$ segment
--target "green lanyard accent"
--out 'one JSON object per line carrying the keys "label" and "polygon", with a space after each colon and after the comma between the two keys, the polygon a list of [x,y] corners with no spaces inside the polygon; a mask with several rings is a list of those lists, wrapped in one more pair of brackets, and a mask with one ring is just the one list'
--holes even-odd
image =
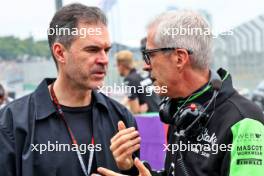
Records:
{"label": "green lanyard accent", "polygon": [[[187,101],[185,100],[181,100],[177,102],[179,103],[183,103],[184,102],[186,103],[190,102],[194,100],[199,97],[212,88],[212,87],[209,83],[204,89],[197,93],[195,93],[192,97],[191,96],[187,102],[184,101]],[[221,80],[224,81],[227,79],[227,78],[229,74],[227,71],[223,79]]]}

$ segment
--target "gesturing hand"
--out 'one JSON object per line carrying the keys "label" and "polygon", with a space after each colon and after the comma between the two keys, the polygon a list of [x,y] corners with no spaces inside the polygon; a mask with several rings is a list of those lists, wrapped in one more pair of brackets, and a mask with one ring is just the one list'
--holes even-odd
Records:
{"label": "gesturing hand", "polygon": [[[135,158],[134,163],[134,164],[137,168],[139,172],[139,176],[151,176],[150,172],[138,158]],[[117,173],[105,168],[99,167],[98,170],[98,172],[104,176],[126,176],[118,173]],[[92,174],[92,176],[95,176],[95,174]]]}
{"label": "gesturing hand", "polygon": [[119,169],[122,170],[129,170],[133,165],[133,161],[132,154],[140,148],[140,143],[141,139],[139,136],[139,132],[135,130],[135,128],[134,127],[128,128],[127,129],[125,125],[122,121],[118,121],[118,128],[119,132],[111,139],[111,144],[110,149],[112,152],[115,160]]}

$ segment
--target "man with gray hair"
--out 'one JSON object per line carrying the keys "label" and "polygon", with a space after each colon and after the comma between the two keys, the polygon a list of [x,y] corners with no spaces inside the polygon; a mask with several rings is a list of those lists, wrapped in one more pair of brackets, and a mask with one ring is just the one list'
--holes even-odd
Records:
{"label": "man with gray hair", "polygon": [[[157,175],[168,176],[244,176],[252,175],[257,176],[263,176],[264,166],[264,118],[260,109],[251,102],[242,96],[233,88],[230,74],[222,68],[215,72],[209,68],[212,57],[212,35],[208,23],[198,14],[192,11],[176,11],[174,12],[167,12],[157,17],[148,27],[147,43],[146,48],[143,53],[146,64],[145,69],[149,71],[153,80],[155,85],[162,86],[166,85],[168,91],[162,95],[166,97],[160,105],[160,118],[162,122],[169,124],[169,128],[167,136],[167,144],[164,144],[164,151],[166,151],[166,157],[164,170],[159,172],[153,172],[148,164],[143,165],[138,159],[128,162],[127,158],[119,159],[132,148],[131,141],[134,138],[132,133],[119,133],[111,139],[111,148],[118,166],[129,168],[135,165],[138,169],[141,176]],[[115,176],[121,175],[108,170],[104,168],[97,169],[102,175]]]}
{"label": "man with gray hair", "polygon": [[[107,24],[107,20],[105,15],[98,7],[89,7],[78,3],[74,3],[63,7],[56,12],[50,24],[48,32],[48,39],[51,52],[58,70],[58,74],[56,79],[44,79],[33,93],[14,101],[5,107],[0,112],[0,176],[7,176],[88,176],[96,172],[97,167],[101,166],[109,168],[117,172],[121,172],[117,165],[109,148],[111,137],[126,126],[130,131],[134,131],[135,143],[139,143],[140,139],[136,130],[136,123],[131,113],[119,103],[97,91],[98,87],[102,86],[106,73],[109,60],[108,55],[111,46]],[[133,156],[138,156],[139,144],[130,151]],[[133,174],[132,170],[123,168],[124,173]],[[124,123],[117,123],[122,120]]]}

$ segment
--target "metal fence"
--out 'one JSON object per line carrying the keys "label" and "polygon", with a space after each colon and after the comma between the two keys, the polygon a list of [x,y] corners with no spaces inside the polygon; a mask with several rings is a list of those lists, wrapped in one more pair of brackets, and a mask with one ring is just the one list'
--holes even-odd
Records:
{"label": "metal fence", "polygon": [[262,15],[231,30],[233,35],[220,35],[215,39],[214,44],[214,62],[213,64],[214,68],[220,67],[220,66],[225,68],[232,74],[235,86],[239,88],[243,88],[254,89],[259,82],[264,79],[264,16]]}

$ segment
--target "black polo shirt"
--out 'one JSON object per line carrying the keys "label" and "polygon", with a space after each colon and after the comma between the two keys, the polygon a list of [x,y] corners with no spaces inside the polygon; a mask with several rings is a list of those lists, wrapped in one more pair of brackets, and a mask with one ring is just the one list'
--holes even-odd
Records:
{"label": "black polo shirt", "polygon": [[124,80],[125,85],[131,88],[128,89],[127,95],[130,100],[133,100],[138,99],[140,105],[144,104],[145,102],[148,106],[148,112],[158,112],[159,110],[159,105],[160,99],[155,92],[151,90],[153,85],[152,84],[152,80],[148,77],[143,78],[137,71],[136,69],[132,69],[129,74]]}
{"label": "black polo shirt", "polygon": [[[45,79],[33,93],[14,101],[0,110],[0,176],[31,176],[35,175],[40,176],[60,176],[64,175],[79,176],[84,174],[80,172],[80,164],[77,157],[76,152],[46,151],[41,152],[35,150],[31,145],[37,146],[40,151],[40,144],[48,145],[49,144],[71,144],[71,140],[63,122],[59,117],[53,104],[49,94],[48,85],[52,83],[56,79]],[[110,140],[117,132],[117,123],[121,120],[129,127],[136,127],[136,123],[130,112],[124,107],[117,102],[108,97],[94,90],[92,92],[92,104],[91,108],[93,133],[95,144],[100,144],[101,151],[95,151],[96,166],[101,166],[119,172],[109,147],[110,147]]]}

